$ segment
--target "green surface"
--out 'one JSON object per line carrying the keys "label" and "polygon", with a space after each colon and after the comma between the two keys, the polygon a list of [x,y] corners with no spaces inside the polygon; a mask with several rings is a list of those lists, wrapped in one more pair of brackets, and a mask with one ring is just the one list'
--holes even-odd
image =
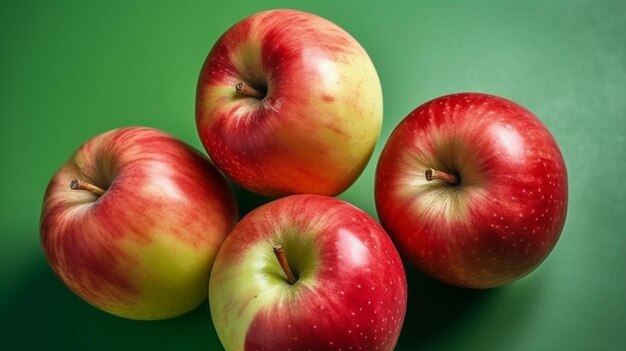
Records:
{"label": "green surface", "polygon": [[[385,118],[382,136],[373,159],[360,179],[342,197],[374,215],[373,178],[378,153],[394,126],[416,106],[439,95],[460,91],[484,91],[512,99],[534,111],[553,133],[563,151],[569,171],[570,199],[568,218],[559,244],[541,267],[525,279],[502,288],[485,291],[462,290],[436,283],[409,267],[409,311],[397,350],[626,350],[626,192],[621,181],[626,169],[626,1],[435,1],[386,2],[381,1],[311,2],[272,1],[261,4],[246,1],[134,2],[1,1],[0,6],[0,157],[2,161],[0,231],[0,349],[118,350],[133,349],[220,349],[206,304],[189,314],[166,322],[139,322],[113,317],[82,302],[59,282],[46,264],[39,242],[38,221],[44,189],[53,173],[83,141],[103,131],[126,125],[144,125],[163,129],[200,148],[194,122],[194,94],[197,75],[207,52],[221,33],[239,19],[262,9],[289,7],[310,11],[332,20],[353,34],[371,55],[381,77],[385,100]],[[243,213],[265,200],[237,190]]]}

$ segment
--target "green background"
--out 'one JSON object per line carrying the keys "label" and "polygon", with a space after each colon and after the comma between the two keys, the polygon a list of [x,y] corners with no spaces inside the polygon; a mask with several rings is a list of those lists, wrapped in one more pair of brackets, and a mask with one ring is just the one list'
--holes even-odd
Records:
{"label": "green background", "polygon": [[[134,2],[2,1],[0,5],[0,157],[2,163],[0,227],[0,349],[128,350],[133,349],[221,349],[210,319],[207,304],[182,317],[167,321],[141,322],[114,317],[89,306],[66,289],[51,272],[40,249],[38,223],[44,190],[50,177],[81,143],[100,132],[125,125],[143,125],[161,128],[201,149],[194,122],[195,81],[203,60],[218,36],[236,21],[261,9],[288,7],[310,11],[334,21],[355,36],[371,55],[381,78],[385,100],[384,128],[374,156],[361,178],[340,197],[375,215],[372,190],[376,160],[393,127],[416,106],[436,96],[459,91],[487,92],[507,97],[529,108],[548,126],[561,146],[569,171],[570,198],[568,218],[560,241],[549,258],[530,276],[504,287],[483,292],[440,285],[407,266],[410,290],[408,312],[397,350],[626,350],[626,205],[623,177],[626,169],[626,1],[411,1],[390,3],[382,1],[308,2],[269,1],[262,3],[209,0],[188,2]],[[266,200],[237,189],[242,214]]]}

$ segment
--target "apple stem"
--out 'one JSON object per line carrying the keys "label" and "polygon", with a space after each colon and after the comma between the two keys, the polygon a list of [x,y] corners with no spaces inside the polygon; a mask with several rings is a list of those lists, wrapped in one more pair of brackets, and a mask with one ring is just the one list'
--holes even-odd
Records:
{"label": "apple stem", "polygon": [[85,190],[90,192],[98,196],[104,195],[105,191],[105,190],[88,182],[74,178],[70,183],[70,188],[76,190]]}
{"label": "apple stem", "polygon": [[273,248],[274,253],[276,256],[279,263],[287,278],[289,284],[293,285],[296,281],[296,278],[288,264],[284,250],[281,246],[282,245],[274,245]]}
{"label": "apple stem", "polygon": [[246,96],[253,97],[261,99],[265,97],[265,94],[262,92],[247,84],[243,82],[238,82],[235,86],[235,91],[240,94]]}
{"label": "apple stem", "polygon": [[425,172],[425,176],[428,181],[433,181],[431,180],[437,179],[445,181],[452,185],[460,184],[459,183],[460,181],[456,175],[452,173],[448,173],[430,168],[430,169],[426,170]]}

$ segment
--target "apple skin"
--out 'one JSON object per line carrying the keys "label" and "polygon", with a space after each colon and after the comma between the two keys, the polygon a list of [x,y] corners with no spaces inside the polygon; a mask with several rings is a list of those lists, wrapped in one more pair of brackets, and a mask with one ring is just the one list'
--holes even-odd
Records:
{"label": "apple skin", "polygon": [[[303,194],[285,197],[257,208],[244,217],[225,241],[215,261],[209,286],[209,301],[213,321],[220,339],[227,350],[394,350],[406,313],[407,285],[403,265],[392,242],[379,224],[363,211],[344,201],[324,196]],[[273,252],[273,245],[282,245],[290,267],[299,278],[294,285],[290,285]]]}
{"label": "apple skin", "polygon": [[[170,318],[185,313],[205,301],[210,271],[218,249],[236,221],[237,211],[233,193],[223,177],[209,161],[192,147],[158,130],[138,127],[128,127],[107,132],[93,138],[80,147],[52,178],[45,194],[40,224],[42,244],[50,266],[67,287],[90,304],[115,315],[133,319],[149,320]],[[70,183],[76,177],[106,190],[100,197],[88,191],[70,189]]]}
{"label": "apple skin", "polygon": [[[368,162],[380,134],[383,110],[381,85],[375,68],[368,55],[357,41],[337,25],[313,14],[292,10],[270,10],[253,15],[238,22],[221,36],[208,55],[199,75],[196,102],[196,123],[200,138],[208,154],[218,168],[237,184],[253,192],[267,196],[282,196],[291,194],[308,193],[334,196],[348,188],[358,177]],[[263,96],[255,97],[237,93],[235,87],[242,82],[257,89]]]}
{"label": "apple skin", "polygon": [[[491,288],[509,283],[531,272],[546,258],[558,241],[566,218],[568,194],[566,166],[557,144],[548,130],[530,111],[511,101],[491,95],[476,93],[460,93],[434,99],[416,108],[393,131],[381,154],[377,167],[375,185],[376,208],[381,222],[403,255],[407,257],[420,269],[434,278],[453,285],[471,288]],[[430,168],[458,175],[461,183],[454,185],[440,179],[426,180],[425,171]]]}

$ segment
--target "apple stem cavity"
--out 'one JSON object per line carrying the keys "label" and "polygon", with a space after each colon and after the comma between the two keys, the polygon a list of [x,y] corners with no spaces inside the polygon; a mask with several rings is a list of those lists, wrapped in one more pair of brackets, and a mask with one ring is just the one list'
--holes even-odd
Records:
{"label": "apple stem cavity", "polygon": [[458,176],[452,173],[448,173],[430,168],[430,169],[426,170],[425,172],[425,176],[427,181],[431,181],[436,179],[445,181],[450,184],[452,185],[456,185],[460,183]]}
{"label": "apple stem cavity", "polygon": [[78,179],[77,180],[76,178],[71,180],[70,184],[70,188],[74,190],[83,190],[88,191],[98,196],[104,195],[105,191],[105,190],[88,182]]}
{"label": "apple stem cavity", "polygon": [[260,99],[262,99],[265,97],[265,93],[243,82],[238,82],[235,86],[235,91],[240,94],[245,96],[252,97]]}
{"label": "apple stem cavity", "polygon": [[291,285],[295,284],[296,280],[296,278],[291,269],[287,261],[286,256],[284,250],[281,246],[282,245],[274,245],[273,248],[274,253],[276,256],[279,263],[287,278],[288,283]]}

